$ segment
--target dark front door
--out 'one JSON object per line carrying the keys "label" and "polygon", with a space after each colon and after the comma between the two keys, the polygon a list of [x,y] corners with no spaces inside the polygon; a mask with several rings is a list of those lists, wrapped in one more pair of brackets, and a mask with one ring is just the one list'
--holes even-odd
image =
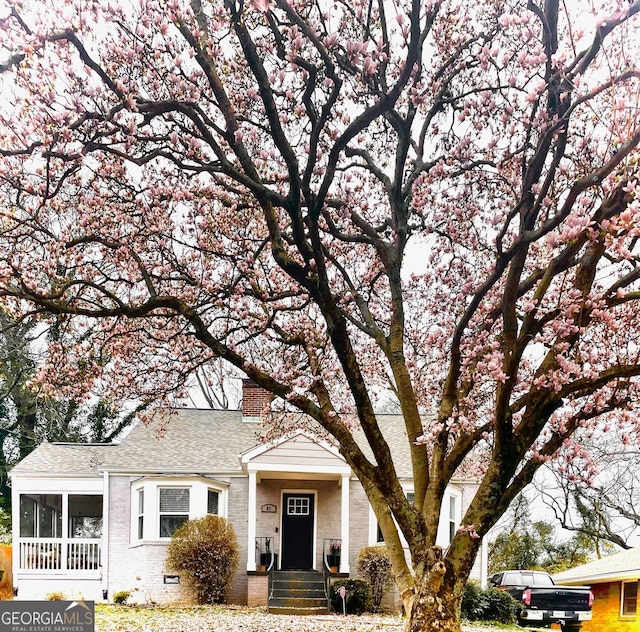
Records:
{"label": "dark front door", "polygon": [[303,569],[313,569],[314,504],[314,494],[308,494],[284,493],[283,498],[282,535],[282,552],[281,569],[286,570]]}

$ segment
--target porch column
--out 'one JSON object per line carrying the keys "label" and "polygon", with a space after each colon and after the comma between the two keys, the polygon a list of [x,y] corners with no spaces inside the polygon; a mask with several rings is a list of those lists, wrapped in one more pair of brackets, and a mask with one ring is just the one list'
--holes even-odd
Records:
{"label": "porch column", "polygon": [[248,535],[247,548],[247,571],[256,571],[255,549],[256,533],[256,524],[257,516],[256,512],[257,492],[257,473],[254,471],[249,471],[248,506],[247,517],[248,515],[248,527],[247,531]]}
{"label": "porch column", "polygon": [[339,571],[342,573],[350,573],[349,554],[349,536],[350,514],[349,492],[350,490],[350,474],[343,474],[341,478],[341,534],[342,546]]}

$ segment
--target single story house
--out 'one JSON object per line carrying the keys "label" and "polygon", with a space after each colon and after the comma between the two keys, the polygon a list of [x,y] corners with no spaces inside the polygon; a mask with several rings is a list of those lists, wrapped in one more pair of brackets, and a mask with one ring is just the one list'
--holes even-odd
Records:
{"label": "single story house", "polygon": [[640,628],[640,618],[638,610],[638,582],[640,578],[640,547],[636,547],[582,565],[555,575],[554,580],[558,583],[568,585],[590,585],[594,595],[593,614],[592,620],[583,623],[582,632],[637,632]]}
{"label": "single story house", "polygon": [[[55,591],[68,599],[111,600],[117,591],[131,591],[133,601],[166,604],[185,600],[179,578],[165,568],[166,547],[174,530],[188,519],[215,512],[232,522],[240,547],[240,567],[230,591],[230,602],[253,605],[267,604],[267,564],[279,570],[300,569],[323,571],[330,553],[340,553],[333,574],[354,575],[357,556],[362,547],[381,541],[376,518],[356,477],[336,448],[301,429],[270,443],[260,439],[265,392],[249,381],[244,383],[242,411],[188,409],[178,410],[167,423],[136,424],[118,444],[44,443],[11,470],[13,513],[13,586],[17,599],[40,599]],[[458,527],[477,486],[475,480],[456,480],[447,488],[438,541],[445,548]],[[390,446],[406,494],[413,493],[408,441],[399,415],[380,415],[380,424]],[[486,578],[486,547],[473,570],[476,579]]]}

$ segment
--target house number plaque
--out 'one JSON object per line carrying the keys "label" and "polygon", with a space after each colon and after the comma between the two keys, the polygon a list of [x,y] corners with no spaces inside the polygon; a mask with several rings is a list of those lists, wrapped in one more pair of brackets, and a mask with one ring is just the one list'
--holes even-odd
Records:
{"label": "house number plaque", "polygon": [[277,507],[276,509],[276,505],[272,504],[265,504],[261,506],[261,512],[264,513],[276,513]]}

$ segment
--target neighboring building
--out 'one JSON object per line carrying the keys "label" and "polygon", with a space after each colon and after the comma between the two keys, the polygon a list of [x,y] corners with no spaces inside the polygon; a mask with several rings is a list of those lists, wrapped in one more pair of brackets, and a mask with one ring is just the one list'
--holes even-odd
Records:
{"label": "neighboring building", "polygon": [[[230,593],[231,602],[255,605],[267,603],[267,575],[261,565],[273,558],[277,569],[323,569],[332,544],[339,546],[339,574],[355,574],[355,562],[361,547],[379,542],[377,522],[359,482],[337,449],[301,430],[268,444],[258,439],[265,392],[250,383],[244,383],[243,411],[179,410],[168,420],[137,425],[119,444],[42,444],[12,469],[14,584],[18,599],[40,599],[54,590],[67,598],[110,599],[116,591],[129,590],[138,602],[175,603],[185,599],[178,578],[166,570],[164,564],[167,544],[173,531],[186,520],[215,512],[232,522],[241,548],[240,566]],[[447,488],[438,542],[446,548],[478,486],[471,480],[458,480]],[[395,464],[407,495],[413,492],[408,442],[400,416],[382,415],[379,422],[392,451]],[[486,551],[484,546],[473,573],[476,579],[486,578]]]}
{"label": "neighboring building", "polygon": [[636,632],[640,629],[640,618],[638,614],[638,582],[640,578],[640,547],[629,549],[560,573],[554,576],[555,583],[571,585],[590,585],[594,595],[593,620],[583,623],[582,632]]}

